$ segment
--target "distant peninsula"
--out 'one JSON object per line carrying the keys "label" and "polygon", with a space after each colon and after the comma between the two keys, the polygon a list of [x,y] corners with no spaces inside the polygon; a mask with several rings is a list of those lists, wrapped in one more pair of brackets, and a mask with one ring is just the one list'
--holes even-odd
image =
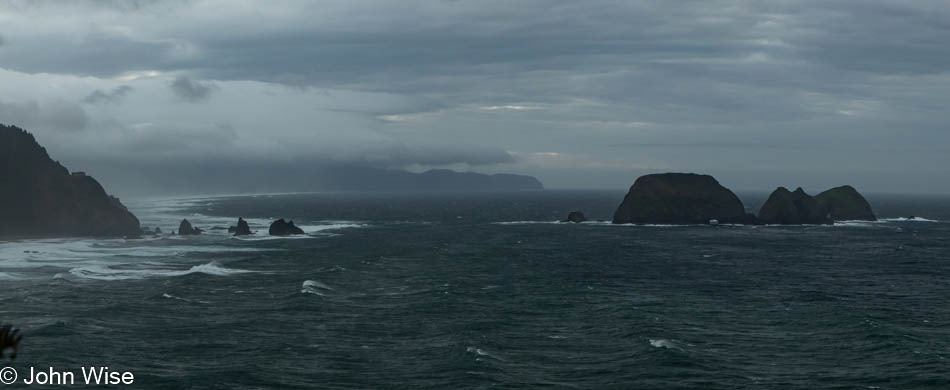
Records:
{"label": "distant peninsula", "polygon": [[537,179],[531,176],[511,174],[484,174],[472,172],[461,172],[445,169],[434,169],[418,173],[401,170],[349,166],[332,169],[324,169],[313,176],[319,176],[324,182],[326,187],[355,191],[509,191],[542,190],[544,185]]}
{"label": "distant peninsula", "polygon": [[733,192],[719,184],[712,176],[689,173],[647,174],[637,179],[615,212],[612,222],[617,224],[828,224],[842,220],[876,220],[866,199],[851,186],[836,187],[813,197],[807,194],[800,188],[790,191],[783,187],[777,188],[761,208],[758,215],[746,213],[743,204]]}
{"label": "distant peninsula", "polygon": [[544,185],[536,177],[505,173],[489,174],[439,169],[416,172],[395,168],[384,168],[359,164],[333,163],[250,163],[233,165],[211,162],[201,165],[175,164],[170,167],[138,165],[126,169],[112,165],[94,165],[98,176],[125,193],[144,196],[192,194],[250,194],[259,193],[347,191],[360,192],[466,192],[527,191],[544,190]]}
{"label": "distant peninsula", "polygon": [[141,233],[138,219],[116,198],[109,195],[96,180],[82,172],[70,172],[56,161],[52,160],[45,149],[37,143],[33,135],[17,127],[0,124],[0,237],[53,237],[62,236],[135,237]]}

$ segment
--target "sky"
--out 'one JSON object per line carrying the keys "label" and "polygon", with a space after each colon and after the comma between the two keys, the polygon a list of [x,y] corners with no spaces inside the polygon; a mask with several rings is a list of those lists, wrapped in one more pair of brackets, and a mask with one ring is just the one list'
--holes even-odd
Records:
{"label": "sky", "polygon": [[282,167],[344,164],[419,171],[436,167],[487,173],[509,172],[536,176],[548,188],[627,188],[639,175],[657,172],[707,172],[732,189],[769,191],[777,186],[802,187],[814,194],[834,185],[851,184],[866,192],[950,193],[950,1],[703,0],[699,1],[561,1],[557,0],[399,1],[12,1],[0,2],[0,123],[17,125],[33,132],[54,158],[73,170],[87,170],[114,192],[129,193],[151,176],[214,167],[282,171]]}

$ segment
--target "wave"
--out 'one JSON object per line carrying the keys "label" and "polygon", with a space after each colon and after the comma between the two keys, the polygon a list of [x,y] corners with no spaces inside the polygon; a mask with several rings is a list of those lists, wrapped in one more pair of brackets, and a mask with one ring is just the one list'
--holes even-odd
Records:
{"label": "wave", "polygon": [[169,237],[164,242],[152,240],[147,241],[116,239],[53,239],[29,240],[0,243],[0,267],[12,267],[27,268],[51,266],[68,266],[83,265],[91,260],[99,264],[103,260],[121,258],[162,258],[177,257],[189,253],[252,252],[271,250],[262,248],[234,247],[218,245],[166,245],[183,239]]}
{"label": "wave", "polygon": [[503,225],[511,225],[534,224],[560,224],[563,222],[557,221],[534,221],[527,220],[523,221],[512,221],[496,222],[492,222],[492,224]]}
{"label": "wave", "polygon": [[180,297],[166,293],[163,293],[162,296],[164,298],[176,300],[191,303],[207,304],[208,302],[206,301],[189,299]]}
{"label": "wave", "polygon": [[897,218],[889,218],[881,219],[881,221],[896,222],[940,222],[937,220],[930,219],[919,217],[899,217]]}
{"label": "wave", "polygon": [[20,275],[17,274],[4,272],[0,272],[0,281],[6,281],[23,280],[24,278]]}
{"label": "wave", "polygon": [[248,270],[234,269],[223,267],[214,262],[194,266],[186,270],[160,269],[118,269],[97,265],[74,268],[68,272],[72,275],[80,278],[100,280],[118,280],[141,279],[157,277],[175,277],[198,273],[215,276],[228,276],[238,274],[256,272]]}
{"label": "wave", "polygon": [[[611,221],[597,220],[593,220],[575,223],[560,221],[552,221],[525,220],[521,221],[492,222],[492,224],[501,225],[521,225],[544,224],[550,224],[567,226],[584,225],[601,226],[624,227],[668,227],[713,226],[715,225],[703,224],[621,224],[615,224]],[[722,224],[718,226],[744,226],[742,225]]]}
{"label": "wave", "polygon": [[326,296],[319,290],[328,290],[332,291],[334,289],[319,281],[315,280],[305,280],[302,285],[301,293],[312,294],[323,296]]}
{"label": "wave", "polygon": [[682,350],[682,348],[677,344],[669,340],[665,339],[649,339],[649,343],[652,347],[659,348],[664,348],[674,350]]}
{"label": "wave", "polygon": [[506,360],[494,354],[480,348],[470,346],[466,348],[466,352],[474,354],[478,356],[476,359],[478,361],[482,361],[481,357],[488,357],[497,360],[502,361]]}

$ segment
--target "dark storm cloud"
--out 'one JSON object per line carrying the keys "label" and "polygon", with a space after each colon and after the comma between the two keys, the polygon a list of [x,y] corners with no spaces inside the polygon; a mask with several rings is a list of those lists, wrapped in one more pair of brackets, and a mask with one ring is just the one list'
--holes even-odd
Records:
{"label": "dark storm cloud", "polygon": [[169,85],[175,95],[181,99],[190,102],[198,102],[206,100],[218,87],[212,83],[194,81],[184,76],[179,76]]}
{"label": "dark storm cloud", "polygon": [[133,88],[127,85],[123,85],[113,89],[109,92],[105,92],[99,89],[95,90],[82,100],[85,103],[93,104],[100,103],[109,103],[116,104],[120,103],[125,96],[133,90]]}
{"label": "dark storm cloud", "polygon": [[[13,2],[0,5],[0,10],[17,17],[5,21],[0,68],[44,78],[48,74],[117,79],[136,87],[135,103],[172,91],[179,100],[203,105],[183,105],[156,99],[136,108],[130,98],[119,115],[107,104],[85,107],[92,113],[125,117],[113,135],[119,148],[153,144],[207,158],[207,150],[164,141],[164,137],[195,137],[199,146],[218,136],[226,147],[253,146],[271,154],[391,167],[462,164],[481,167],[502,164],[548,175],[570,187],[609,171],[616,182],[627,182],[632,170],[748,169],[752,157],[754,169],[828,170],[828,175],[845,177],[859,167],[910,171],[916,165],[950,166],[946,125],[950,68],[950,9],[940,1],[897,2],[881,0],[790,0],[586,1],[549,0],[452,2],[448,1],[283,2],[270,4],[200,1],[116,1],[100,2]],[[92,83],[67,100],[90,103],[122,101],[114,80],[102,86]],[[207,125],[245,113],[271,117],[251,127],[235,119],[235,137]],[[247,81],[288,86],[300,97],[249,87]],[[40,118],[22,103],[5,109],[20,118]],[[886,149],[925,152],[912,156],[868,156]],[[49,98],[3,97],[4,101],[53,101]],[[253,138],[260,128],[271,126],[268,137]],[[145,118],[155,110],[165,115]],[[177,123],[158,123],[173,117]]]}
{"label": "dark storm cloud", "polygon": [[74,103],[59,99],[42,102],[37,101],[9,102],[0,101],[0,122],[9,125],[15,125],[29,129],[37,129],[41,131],[60,132],[71,132],[83,130],[89,121],[86,112],[79,106]]}

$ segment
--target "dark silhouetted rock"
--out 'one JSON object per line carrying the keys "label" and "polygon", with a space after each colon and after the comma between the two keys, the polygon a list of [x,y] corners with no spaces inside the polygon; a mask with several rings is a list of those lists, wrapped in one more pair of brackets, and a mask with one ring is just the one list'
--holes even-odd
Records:
{"label": "dark silhouetted rock", "polygon": [[48,237],[59,236],[115,236],[138,237],[141,233],[139,221],[117,198],[110,196],[96,180],[82,172],[70,173],[65,167],[50,158],[46,150],[38,144],[32,135],[17,127],[0,125],[0,236]]}
{"label": "dark silhouetted rock", "polygon": [[306,234],[303,230],[295,226],[293,221],[288,222],[283,219],[279,219],[271,224],[269,228],[269,234],[273,236],[278,236],[299,235]]}
{"label": "dark silhouetted rock", "polygon": [[154,231],[155,234],[159,235],[163,234],[163,233],[160,227],[156,227]]}
{"label": "dark silhouetted rock", "polygon": [[800,187],[793,192],[789,192],[785,187],[778,187],[770,196],[760,210],[758,217],[759,221],[766,224],[832,224],[827,212],[818,201],[804,192]]}
{"label": "dark silhouetted rock", "polygon": [[872,210],[870,205],[867,201],[856,189],[848,185],[828,189],[814,197],[830,215],[832,219],[837,221],[846,220],[857,220],[876,221],[877,219]]}
{"label": "dark silhouetted rock", "polygon": [[192,227],[191,223],[187,219],[183,219],[179,225],[178,234],[181,235],[197,235],[202,233],[202,230],[198,228]]}
{"label": "dark silhouetted rock", "polygon": [[22,338],[19,329],[13,327],[9,325],[4,325],[0,324],[0,362],[2,362],[8,358],[12,361],[17,357],[18,348]]}
{"label": "dark silhouetted rock", "polygon": [[254,234],[250,230],[248,223],[240,217],[236,226],[229,227],[229,232],[234,234],[236,236],[247,235]]}
{"label": "dark silhouetted rock", "polygon": [[613,223],[618,224],[628,223],[643,224],[707,224],[712,218],[724,223],[755,223],[755,217],[746,213],[741,201],[733,192],[719,184],[712,176],[686,173],[648,174],[637,179],[614,214]]}
{"label": "dark silhouetted rock", "polygon": [[565,221],[566,222],[580,223],[586,221],[586,219],[583,213],[579,211],[571,211]]}

